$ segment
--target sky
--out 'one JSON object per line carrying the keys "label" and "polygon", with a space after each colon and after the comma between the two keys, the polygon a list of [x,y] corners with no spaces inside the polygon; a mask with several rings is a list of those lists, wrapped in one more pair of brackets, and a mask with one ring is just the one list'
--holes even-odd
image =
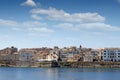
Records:
{"label": "sky", "polygon": [[18,48],[31,48],[50,47],[59,46],[60,48],[65,47],[74,46],[79,47],[81,44],[83,47],[94,48],[115,47],[120,47],[120,0],[0,0],[0,49],[2,49],[8,47],[14,46]]}

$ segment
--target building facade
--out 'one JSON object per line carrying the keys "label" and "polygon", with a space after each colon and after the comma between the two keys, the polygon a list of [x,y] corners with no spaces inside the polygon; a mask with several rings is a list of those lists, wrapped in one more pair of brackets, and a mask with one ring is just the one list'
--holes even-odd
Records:
{"label": "building facade", "polygon": [[22,61],[34,61],[34,59],[35,51],[33,50],[20,50],[19,53],[19,60]]}
{"label": "building facade", "polygon": [[15,57],[15,56],[19,56],[15,53],[17,53],[18,49],[12,46],[13,47],[8,48],[10,47],[5,48],[1,50],[0,51],[0,61],[12,61],[16,60]]}
{"label": "building facade", "polygon": [[107,48],[103,49],[102,55],[103,59],[103,61],[105,61],[116,62],[120,61],[120,48]]}
{"label": "building facade", "polygon": [[101,61],[102,56],[102,52],[101,49],[93,49],[91,50],[91,54],[93,57],[93,61]]}

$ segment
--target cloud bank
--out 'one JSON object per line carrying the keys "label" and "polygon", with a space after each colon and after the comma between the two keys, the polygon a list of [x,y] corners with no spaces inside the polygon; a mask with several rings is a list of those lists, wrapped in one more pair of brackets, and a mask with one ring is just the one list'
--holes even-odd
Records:
{"label": "cloud bank", "polygon": [[34,7],[37,6],[35,2],[32,0],[27,0],[27,1],[22,3],[21,6],[30,6]]}
{"label": "cloud bank", "polygon": [[37,16],[40,15],[45,15],[46,18],[50,20],[55,20],[59,21],[72,22],[85,23],[100,22],[104,22],[105,20],[105,18],[97,13],[89,13],[91,12],[85,13],[71,13],[73,14],[68,13],[63,10],[58,10],[54,8],[51,7],[47,9],[42,9],[36,8],[38,9],[32,9],[30,12],[35,15]]}

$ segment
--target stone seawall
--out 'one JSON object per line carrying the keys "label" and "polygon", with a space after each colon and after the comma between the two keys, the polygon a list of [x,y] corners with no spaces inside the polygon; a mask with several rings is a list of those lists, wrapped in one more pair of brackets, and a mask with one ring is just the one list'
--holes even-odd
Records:
{"label": "stone seawall", "polygon": [[11,62],[6,61],[8,62],[5,61],[4,62],[0,62],[0,66],[4,66],[15,67],[44,67],[42,68],[47,67],[60,67],[75,68],[120,68],[120,62],[28,62],[30,61],[24,62],[26,61],[22,62],[22,61],[13,62],[9,61]]}
{"label": "stone seawall", "polygon": [[52,61],[39,62],[31,61],[0,61],[0,66],[13,67],[44,67],[42,68],[51,67],[59,67],[58,62]]}
{"label": "stone seawall", "polygon": [[83,68],[81,67],[85,68],[83,67],[88,68],[120,68],[120,62],[59,62],[57,63],[61,66],[59,67],[63,67],[76,68]]}

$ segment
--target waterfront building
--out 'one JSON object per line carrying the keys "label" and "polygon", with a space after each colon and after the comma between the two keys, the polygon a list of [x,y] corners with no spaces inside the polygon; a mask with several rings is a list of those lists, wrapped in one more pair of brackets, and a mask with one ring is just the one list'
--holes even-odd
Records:
{"label": "waterfront building", "polygon": [[47,61],[47,55],[50,53],[47,51],[40,51],[38,52],[34,55],[35,62],[36,61],[41,61],[39,62],[43,61]]}
{"label": "waterfront building", "polygon": [[120,61],[120,48],[104,48],[102,52],[103,61],[117,62]]}
{"label": "waterfront building", "polygon": [[102,56],[102,52],[101,49],[93,49],[91,50],[91,54],[93,57],[93,61],[101,61]]}
{"label": "waterfront building", "polygon": [[71,46],[71,47],[67,49],[70,51],[76,51],[77,47],[76,49],[76,46]]}
{"label": "waterfront building", "polygon": [[60,55],[61,61],[66,62],[74,62],[79,60],[79,52],[77,51],[73,51],[69,50],[71,51],[67,50],[69,51],[63,51],[59,52],[62,53]]}
{"label": "waterfront building", "polygon": [[68,54],[67,53],[63,53],[63,51],[60,56],[61,58],[62,63],[63,62],[67,62],[67,58]]}
{"label": "waterfront building", "polygon": [[72,52],[68,52],[67,55],[67,62],[73,62],[74,60],[74,54],[76,53]]}
{"label": "waterfront building", "polygon": [[9,54],[5,55],[7,54],[1,54],[0,57],[0,61],[10,61],[10,55]]}
{"label": "waterfront building", "polygon": [[19,52],[19,60],[22,61],[34,61],[34,56],[36,52],[34,51],[36,50],[31,50],[21,49]]}
{"label": "waterfront building", "polygon": [[15,59],[14,55],[15,57],[15,53],[17,53],[18,49],[12,46],[10,49],[9,47],[4,49],[0,50],[0,61],[10,61],[13,60],[11,61],[15,60]]}
{"label": "waterfront building", "polygon": [[70,52],[62,52],[60,55],[62,63],[63,62],[72,62],[73,61],[74,53]]}
{"label": "waterfront building", "polygon": [[54,50],[50,50],[50,51],[45,52],[47,51],[41,51],[36,53],[35,56],[35,60],[40,62],[49,61],[58,61],[58,52]]}
{"label": "waterfront building", "polygon": [[83,57],[83,62],[93,62],[93,55],[90,54],[90,52],[89,52],[85,53],[85,55]]}
{"label": "waterfront building", "polygon": [[19,53],[17,52],[14,53],[9,55],[10,56],[10,60],[13,61],[19,61]]}
{"label": "waterfront building", "polygon": [[81,54],[81,58],[83,62],[93,62],[93,55],[91,54],[91,50],[93,49],[90,48],[82,48],[80,54]]}
{"label": "waterfront building", "polygon": [[13,54],[13,53],[18,51],[18,49],[12,46],[10,49],[9,47],[4,49],[0,50],[0,55],[3,54]]}
{"label": "waterfront building", "polygon": [[50,61],[58,61],[58,51],[51,50],[47,56],[47,60]]}
{"label": "waterfront building", "polygon": [[38,60],[43,58],[43,55],[41,51],[37,51],[35,55],[34,56],[34,61],[36,61],[37,63]]}

